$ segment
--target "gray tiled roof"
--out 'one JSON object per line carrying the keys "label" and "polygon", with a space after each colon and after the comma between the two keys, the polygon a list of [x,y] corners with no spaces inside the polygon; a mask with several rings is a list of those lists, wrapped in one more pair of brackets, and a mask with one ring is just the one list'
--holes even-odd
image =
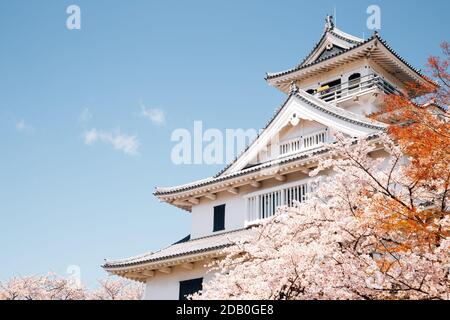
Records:
{"label": "gray tiled roof", "polygon": [[429,81],[425,75],[418,69],[414,67],[409,63],[388,45],[386,41],[380,37],[378,33],[374,33],[371,37],[362,42],[357,43],[353,46],[349,48],[337,53],[333,55],[328,56],[325,58],[319,59],[307,64],[303,63],[291,69],[279,72],[273,73],[266,73],[266,80],[272,79],[304,69],[317,64],[324,61],[330,60],[343,54],[349,52],[358,48],[370,42],[375,39],[379,40],[386,48],[391,53],[405,65],[419,76]]}
{"label": "gray tiled roof", "polygon": [[294,95],[302,101],[323,112],[331,115],[336,118],[365,127],[377,130],[384,130],[387,126],[379,121],[373,120],[369,118],[349,111],[326,102],[314,96],[309,94],[302,90],[298,90]]}
{"label": "gray tiled roof", "polygon": [[107,261],[105,263],[102,267],[106,269],[111,269],[134,266],[154,262],[180,257],[188,255],[202,253],[222,249],[232,244],[232,241],[240,237],[249,233],[251,229],[240,229],[231,231],[185,241],[179,241],[165,248],[153,253],[148,253],[137,256],[124,259]]}
{"label": "gray tiled roof", "polygon": [[187,184],[171,187],[158,187],[154,193],[155,196],[163,195],[167,195],[190,190],[195,188],[200,187],[242,176],[278,165],[281,165],[292,162],[296,160],[305,159],[321,154],[327,153],[329,151],[329,147],[325,146],[326,147],[319,147],[319,148],[304,152],[300,152],[274,160],[266,162],[232,173],[215,177],[211,177],[206,179],[195,181]]}
{"label": "gray tiled roof", "polygon": [[350,51],[360,47],[365,44],[371,41],[376,37],[373,36],[362,42],[358,43],[351,47],[347,49],[345,49],[332,55],[319,59],[318,59],[307,64],[306,65],[304,60],[301,64],[300,64],[290,69],[278,72],[272,73],[267,73],[265,79],[268,80],[274,78],[275,78],[301,70],[317,64],[321,62],[326,61]]}
{"label": "gray tiled roof", "polygon": [[[312,151],[304,152],[301,151],[291,156],[270,161],[244,169],[238,172],[224,175],[222,174],[235,163],[237,159],[253,145],[260,135],[251,143],[229,164],[217,174],[213,177],[208,178],[196,181],[183,185],[171,187],[158,187],[154,193],[156,195],[165,195],[188,190],[233,178],[267,168],[271,166],[281,164],[326,152],[329,148],[318,148]],[[290,98],[294,96],[302,101],[323,112],[345,121],[362,126],[381,131],[385,129],[385,125],[379,122],[343,109],[326,102],[318,98],[312,96],[301,90],[297,92],[293,93],[287,98],[285,102],[275,113],[261,132],[267,129],[281,111],[286,105]]]}
{"label": "gray tiled roof", "polygon": [[339,32],[334,31],[337,29],[334,26],[332,29],[326,30],[323,33],[321,37],[318,42],[314,45],[313,49],[310,52],[302,61],[298,66],[300,66],[304,65],[306,61],[310,58],[322,43],[325,38],[326,38],[327,34],[328,33],[332,34],[335,37],[345,41],[349,43],[350,44],[355,45],[359,43],[363,42],[363,40],[357,41],[348,37],[345,36],[343,32],[337,31]]}
{"label": "gray tiled roof", "polygon": [[232,173],[226,175],[222,175],[217,177],[212,177],[205,179],[196,181],[186,184],[173,187],[161,187],[157,188],[153,195],[157,196],[162,195],[167,195],[190,190],[195,188],[204,186],[223,181],[242,176],[278,165],[282,165],[293,161],[302,159],[306,159],[313,156],[325,153],[329,151],[329,147],[321,147],[305,152],[301,152],[297,153],[270,161],[266,162]]}
{"label": "gray tiled roof", "polygon": [[[295,96],[303,101],[307,101],[307,103],[320,110],[326,113],[328,113],[337,117],[351,122],[355,120],[359,124],[373,128],[382,130],[383,125],[366,117],[360,116],[356,114],[351,112],[335,106],[320,99],[312,96],[301,90],[298,91],[300,92],[294,93]],[[258,138],[269,126],[276,118],[281,111],[285,106],[289,100],[292,94],[290,94],[285,101],[274,113],[272,117],[266,124],[255,139],[231,162],[220,171],[214,176],[216,178],[220,176],[234,164],[252,145]],[[312,99],[312,102],[308,101]]]}

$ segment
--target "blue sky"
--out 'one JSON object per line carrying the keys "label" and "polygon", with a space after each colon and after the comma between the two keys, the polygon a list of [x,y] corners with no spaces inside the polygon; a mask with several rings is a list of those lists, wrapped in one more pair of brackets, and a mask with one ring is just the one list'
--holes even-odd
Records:
{"label": "blue sky", "polygon": [[[100,267],[104,258],[118,258],[155,250],[189,234],[190,218],[188,213],[158,202],[152,195],[153,187],[178,184],[213,175],[222,165],[173,165],[170,158],[172,131],[178,128],[192,129],[194,120],[202,120],[205,128],[261,128],[285,97],[264,82],[265,72],[279,71],[296,65],[311,49],[322,33],[325,14],[337,11],[337,27],[349,33],[368,37],[372,32],[366,29],[366,8],[371,4],[380,5],[382,14],[382,35],[394,49],[415,66],[422,68],[428,55],[439,53],[439,41],[448,40],[449,1],[196,1],[143,1],[107,0],[38,1],[0,0],[0,244],[0,281],[12,276],[54,272],[64,275],[69,265],[80,265],[84,283],[92,286],[96,278],[106,276]],[[66,7],[75,3],[81,7],[81,30],[67,30],[66,25]],[[148,110],[159,109],[165,114],[142,114],[142,105]],[[85,143],[86,131],[94,134],[90,146]]]}

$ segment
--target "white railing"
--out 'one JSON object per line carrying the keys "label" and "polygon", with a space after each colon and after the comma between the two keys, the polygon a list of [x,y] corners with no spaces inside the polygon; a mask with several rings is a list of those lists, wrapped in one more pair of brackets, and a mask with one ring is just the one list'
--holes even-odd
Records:
{"label": "white railing", "polygon": [[374,89],[378,89],[387,94],[402,94],[398,90],[387,81],[379,76],[375,74],[369,74],[329,88],[320,92],[314,93],[315,96],[327,102],[332,102],[342,100],[362,93]]}
{"label": "white railing", "polygon": [[275,214],[277,209],[281,206],[293,206],[293,201],[306,202],[307,193],[311,190],[308,183],[303,183],[301,184],[294,185],[248,197],[246,200],[247,202],[247,215],[246,219],[248,224],[254,223],[272,216]]}
{"label": "white railing", "polygon": [[310,134],[296,138],[280,143],[279,148],[279,155],[282,156],[304,150],[306,150],[323,145],[324,143],[328,142],[328,130],[326,129],[321,131]]}

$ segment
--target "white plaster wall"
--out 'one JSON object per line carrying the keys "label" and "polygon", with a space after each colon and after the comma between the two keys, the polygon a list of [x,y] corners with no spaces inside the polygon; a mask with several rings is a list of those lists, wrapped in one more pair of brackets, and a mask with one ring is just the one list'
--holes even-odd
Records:
{"label": "white plaster wall", "polygon": [[309,89],[316,89],[323,84],[340,78],[342,83],[348,82],[348,78],[351,74],[356,73],[360,73],[363,77],[371,72],[367,62],[363,60],[361,60],[336,68],[326,73],[311,77],[299,82],[298,84],[300,88],[306,91]]}
{"label": "white plaster wall", "polygon": [[194,270],[187,270],[177,266],[172,269],[172,273],[166,274],[157,271],[154,277],[147,281],[143,300],[178,300],[179,296],[179,282],[181,281],[204,277],[204,282],[210,280],[214,273],[208,273],[206,268],[204,266],[206,261],[194,262]]}
{"label": "white plaster wall", "polygon": [[375,101],[375,99],[373,99],[372,95],[366,95],[361,97],[357,103],[353,102],[352,104],[347,106],[347,104],[343,106],[340,106],[347,110],[356,114],[367,116],[375,112],[379,111],[378,105],[378,101]]}
{"label": "white plaster wall", "polygon": [[213,234],[218,234],[221,232],[213,232],[213,218],[214,206],[225,204],[225,231],[228,231],[243,228],[245,221],[245,200],[239,195],[235,195],[225,192],[217,194],[217,199],[212,201],[202,198],[200,204],[193,206],[192,211],[192,226],[191,239]]}

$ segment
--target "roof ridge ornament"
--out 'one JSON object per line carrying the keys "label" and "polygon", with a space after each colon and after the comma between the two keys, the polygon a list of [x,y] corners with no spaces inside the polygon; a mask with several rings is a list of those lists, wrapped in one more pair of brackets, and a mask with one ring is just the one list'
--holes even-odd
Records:
{"label": "roof ridge ornament", "polygon": [[325,31],[329,31],[333,29],[334,29],[335,25],[333,20],[333,16],[331,15],[327,15],[325,21]]}
{"label": "roof ridge ornament", "polygon": [[299,90],[298,85],[297,87],[296,81],[292,81],[290,84],[290,94],[294,94],[298,92]]}

